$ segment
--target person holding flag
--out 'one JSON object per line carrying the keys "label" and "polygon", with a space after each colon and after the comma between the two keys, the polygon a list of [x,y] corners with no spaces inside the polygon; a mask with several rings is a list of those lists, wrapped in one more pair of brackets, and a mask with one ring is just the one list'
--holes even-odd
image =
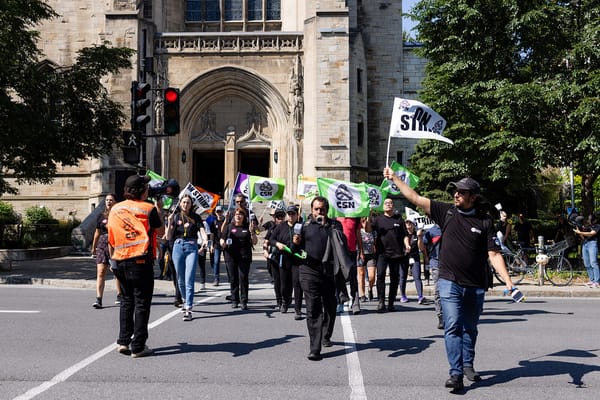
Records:
{"label": "person holding flag", "polygon": [[485,290],[488,285],[488,258],[494,268],[506,283],[507,291],[511,293],[515,290],[498,245],[489,212],[483,205],[479,183],[471,178],[467,177],[450,184],[454,191],[454,204],[443,203],[421,196],[393,173],[392,168],[386,167],[383,171],[383,176],[387,179],[392,179],[407,200],[421,209],[442,228],[439,264],[439,279],[438,284],[443,314],[445,347],[449,364],[449,378],[444,384],[447,389],[460,390],[464,389],[463,376],[472,381],[480,381],[481,377],[474,368],[475,349],[478,333],[477,325],[483,308]]}

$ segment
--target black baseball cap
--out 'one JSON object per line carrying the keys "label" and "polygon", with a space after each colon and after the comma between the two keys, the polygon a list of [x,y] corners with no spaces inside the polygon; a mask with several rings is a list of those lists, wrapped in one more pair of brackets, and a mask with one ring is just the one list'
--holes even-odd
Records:
{"label": "black baseball cap", "polygon": [[291,206],[293,205],[286,207],[286,213],[296,213],[297,215],[298,211],[298,208],[295,206]]}
{"label": "black baseball cap", "polygon": [[480,187],[479,183],[475,180],[469,177],[466,177],[456,182],[450,182],[449,187],[453,189],[459,190],[463,190],[468,191],[474,194],[480,194]]}

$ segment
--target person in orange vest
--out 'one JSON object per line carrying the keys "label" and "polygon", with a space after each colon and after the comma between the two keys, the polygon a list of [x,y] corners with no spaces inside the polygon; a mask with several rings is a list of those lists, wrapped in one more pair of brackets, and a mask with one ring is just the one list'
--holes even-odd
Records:
{"label": "person in orange vest", "polygon": [[119,336],[117,341],[119,353],[129,355],[135,358],[148,356],[153,352],[146,344],[148,337],[148,324],[154,285],[153,261],[154,255],[153,247],[155,234],[162,235],[164,232],[162,210],[162,201],[158,200],[155,204],[147,201],[150,176],[133,175],[127,178],[124,187],[124,196],[126,200],[116,204],[112,209],[107,223],[109,248],[111,255],[111,268],[117,277],[121,286],[122,300],[120,310],[120,323]]}

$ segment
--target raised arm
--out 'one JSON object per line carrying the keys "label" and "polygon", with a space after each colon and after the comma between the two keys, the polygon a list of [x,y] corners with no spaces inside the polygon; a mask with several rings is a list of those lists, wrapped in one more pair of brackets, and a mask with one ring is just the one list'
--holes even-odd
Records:
{"label": "raised arm", "polygon": [[396,175],[394,173],[392,169],[388,167],[385,167],[383,173],[384,177],[387,179],[391,179],[398,188],[404,197],[410,202],[416,206],[424,210],[426,214],[430,215],[431,205],[431,199],[421,196],[409,186],[405,183]]}

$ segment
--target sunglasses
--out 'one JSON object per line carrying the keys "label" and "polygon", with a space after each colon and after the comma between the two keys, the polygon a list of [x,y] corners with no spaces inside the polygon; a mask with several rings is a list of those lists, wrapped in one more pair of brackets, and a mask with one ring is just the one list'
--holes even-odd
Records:
{"label": "sunglasses", "polygon": [[471,193],[469,192],[471,191],[465,190],[457,190],[456,189],[455,194],[461,195],[459,196],[463,196]]}

